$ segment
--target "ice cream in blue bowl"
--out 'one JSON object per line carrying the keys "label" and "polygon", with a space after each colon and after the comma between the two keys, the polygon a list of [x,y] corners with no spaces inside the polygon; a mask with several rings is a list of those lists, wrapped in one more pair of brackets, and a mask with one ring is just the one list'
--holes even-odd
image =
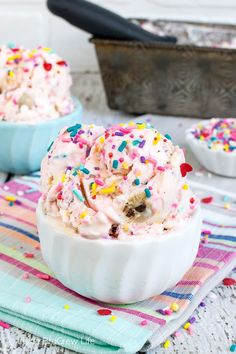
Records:
{"label": "ice cream in blue bowl", "polygon": [[18,174],[26,174],[38,170],[40,167],[41,161],[51,143],[61,129],[66,126],[70,126],[81,121],[82,111],[82,106],[78,99],[71,96],[70,90],[72,81],[68,64],[49,48],[39,47],[32,50],[19,47],[12,47],[2,46],[0,49],[0,171]]}

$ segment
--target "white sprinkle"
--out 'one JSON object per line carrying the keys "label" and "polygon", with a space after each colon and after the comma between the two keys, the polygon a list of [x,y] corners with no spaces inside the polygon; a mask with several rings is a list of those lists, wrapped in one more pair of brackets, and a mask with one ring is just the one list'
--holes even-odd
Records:
{"label": "white sprinkle", "polygon": [[217,295],[212,291],[208,294],[208,298],[211,300],[215,300],[217,297]]}
{"label": "white sprinkle", "polygon": [[201,172],[195,172],[195,176],[200,177],[204,176],[205,175]]}

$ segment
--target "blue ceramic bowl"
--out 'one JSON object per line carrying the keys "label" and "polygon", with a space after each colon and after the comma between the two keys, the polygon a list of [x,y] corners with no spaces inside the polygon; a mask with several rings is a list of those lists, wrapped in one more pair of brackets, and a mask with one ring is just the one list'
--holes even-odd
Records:
{"label": "blue ceramic bowl", "polygon": [[81,121],[82,111],[81,103],[74,97],[75,107],[74,113],[55,119],[49,121],[41,122],[35,124],[23,123],[16,123],[1,121],[0,124],[0,171],[13,173],[16,174],[26,174],[40,169],[42,159],[47,152],[47,149],[50,144],[56,137],[59,131],[65,126],[70,126]]}

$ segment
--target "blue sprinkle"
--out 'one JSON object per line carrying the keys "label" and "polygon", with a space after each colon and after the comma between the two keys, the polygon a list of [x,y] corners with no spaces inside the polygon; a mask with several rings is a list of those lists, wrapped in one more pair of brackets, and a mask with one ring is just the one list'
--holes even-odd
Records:
{"label": "blue sprinkle", "polygon": [[224,202],[228,202],[230,200],[229,196],[225,195],[223,198],[223,200]]}
{"label": "blue sprinkle", "polygon": [[68,128],[67,127],[67,132],[72,132],[76,131],[77,134],[77,132],[81,127],[83,125],[79,124],[75,124],[75,125]]}
{"label": "blue sprinkle", "polygon": [[169,134],[165,134],[165,136],[168,140],[172,140],[171,136]]}
{"label": "blue sprinkle", "polygon": [[151,193],[149,189],[147,187],[144,191],[147,198],[150,198],[151,197]]}
{"label": "blue sprinkle", "polygon": [[82,202],[84,202],[85,199],[84,198],[80,193],[78,190],[74,189],[72,191],[75,196]]}
{"label": "blue sprinkle", "polygon": [[52,146],[54,142],[53,140],[47,149],[47,153],[48,152],[50,151]]}
{"label": "blue sprinkle", "polygon": [[114,160],[112,166],[115,170],[116,169],[118,168],[118,160]]}
{"label": "blue sprinkle", "polygon": [[135,185],[140,185],[140,179],[136,178],[134,181]]}
{"label": "blue sprinkle", "polygon": [[127,141],[123,141],[119,147],[118,150],[119,152],[123,152],[123,151],[127,145]]}

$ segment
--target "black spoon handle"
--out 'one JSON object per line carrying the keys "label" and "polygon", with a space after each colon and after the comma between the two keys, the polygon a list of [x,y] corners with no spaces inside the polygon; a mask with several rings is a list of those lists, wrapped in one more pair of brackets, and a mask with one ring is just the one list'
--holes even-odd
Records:
{"label": "black spoon handle", "polygon": [[135,40],[145,42],[161,42],[176,43],[176,38],[168,36],[162,37],[147,31],[116,14],[99,6],[84,0],[47,0],[47,6],[51,12],[63,18],[73,25],[99,38],[123,40]]}

